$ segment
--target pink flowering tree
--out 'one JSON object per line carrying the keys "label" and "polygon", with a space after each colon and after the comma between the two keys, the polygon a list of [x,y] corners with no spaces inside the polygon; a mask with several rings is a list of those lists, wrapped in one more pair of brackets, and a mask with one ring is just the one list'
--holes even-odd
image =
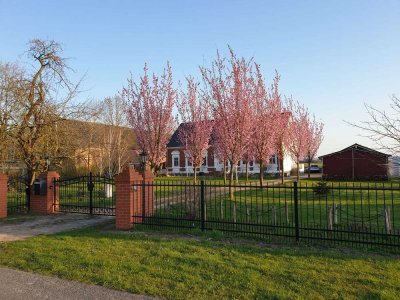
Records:
{"label": "pink flowering tree", "polygon": [[307,138],[307,142],[306,149],[307,147],[306,155],[308,166],[308,178],[310,178],[310,166],[317,153],[318,150],[322,142],[323,138],[323,129],[324,125],[322,122],[318,122],[315,118],[315,116],[314,115],[311,121],[309,118],[308,123],[306,136]]}
{"label": "pink flowering tree", "polygon": [[253,161],[255,156],[254,153],[254,148],[252,143],[249,143],[244,152],[242,157],[242,161],[245,162],[246,170],[245,169],[246,175],[246,181],[248,181],[249,175],[249,163]]}
{"label": "pink flowering tree", "polygon": [[294,102],[291,97],[288,100],[288,106],[291,113],[291,117],[288,128],[288,136],[287,149],[289,153],[295,162],[297,166],[297,181],[301,180],[300,179],[299,171],[300,167],[300,161],[306,157],[308,148],[308,135],[309,113],[305,106],[298,102]]}
{"label": "pink flowering tree", "polygon": [[167,151],[166,146],[175,127],[175,122],[172,113],[173,107],[176,100],[176,91],[173,87],[172,72],[168,62],[161,76],[158,76],[154,74],[150,77],[148,73],[147,63],[144,67],[144,74],[140,78],[139,82],[134,81],[132,77],[128,79],[128,83],[121,93],[126,102],[130,104],[127,110],[128,118],[130,126],[132,127],[136,137],[137,143],[141,150],[148,152],[148,161],[153,172],[157,172],[165,161]]}
{"label": "pink flowering tree", "polygon": [[254,112],[253,123],[254,127],[252,137],[252,146],[255,157],[260,166],[260,185],[263,186],[264,168],[269,162],[271,155],[275,154],[277,149],[277,140],[282,130],[283,123],[282,112],[282,105],[278,90],[278,86],[280,78],[277,73],[275,77],[269,93],[267,91],[259,67],[256,65],[257,82],[255,82],[254,95]]}
{"label": "pink flowering tree", "polygon": [[228,155],[225,148],[223,143],[219,142],[223,140],[218,138],[218,131],[217,131],[214,126],[211,137],[211,141],[214,151],[215,156],[218,160],[223,162],[223,171],[224,185],[226,185],[227,181],[226,175],[227,173],[227,167]]}
{"label": "pink flowering tree", "polygon": [[289,128],[291,116],[291,113],[288,108],[284,107],[283,106],[283,110],[281,114],[280,122],[280,126],[276,133],[276,154],[277,156],[279,169],[281,173],[281,183],[284,184],[284,179],[285,175],[284,170],[284,159],[288,151],[288,145],[290,136],[289,133]]}
{"label": "pink flowering tree", "polygon": [[278,167],[281,173],[281,183],[284,184],[284,158],[288,152],[289,132],[289,123],[291,116],[290,107],[283,104],[279,91],[279,87],[280,75],[276,72],[274,80],[269,92],[269,98],[272,103],[272,107],[279,108],[280,113],[279,117],[276,113],[277,111],[276,109],[274,114],[275,122],[274,120],[275,125],[274,129],[275,139],[275,145],[274,147],[276,156],[277,156]]}
{"label": "pink flowering tree", "polygon": [[[219,147],[222,149],[230,163],[231,167],[229,183],[232,184],[234,177],[234,171],[239,161],[242,158],[250,139],[252,128],[252,109],[251,105],[252,97],[252,82],[253,78],[252,65],[252,61],[237,57],[230,47],[230,57],[227,61],[218,54],[216,59],[210,68],[200,68],[204,79],[208,86],[210,93],[210,99],[211,107],[214,113],[214,124]],[[233,193],[230,187],[231,200],[233,197]]]}
{"label": "pink flowering tree", "polygon": [[210,116],[210,110],[209,103],[199,91],[199,85],[191,76],[186,79],[187,83],[186,90],[181,89],[180,96],[180,101],[177,106],[183,123],[180,127],[178,134],[179,141],[185,146],[185,155],[189,162],[193,164],[194,180],[196,183],[196,174],[198,169],[202,164],[205,156],[209,147],[210,139],[212,128],[212,122]]}

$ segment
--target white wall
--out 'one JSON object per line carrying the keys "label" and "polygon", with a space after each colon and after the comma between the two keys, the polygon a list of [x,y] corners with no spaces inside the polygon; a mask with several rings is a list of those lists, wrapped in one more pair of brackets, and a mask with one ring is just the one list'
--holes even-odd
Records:
{"label": "white wall", "polygon": [[400,176],[400,158],[399,156],[395,156],[393,157],[389,157],[389,178],[399,178]]}
{"label": "white wall", "polygon": [[[180,168],[174,166],[174,158],[176,157],[180,162],[180,153],[177,149],[171,153],[172,167],[172,173],[193,174],[193,167],[188,165],[188,160],[189,159],[185,158],[185,170],[180,170]],[[283,162],[283,169],[285,173],[290,173],[294,166],[296,167],[294,162],[289,155],[285,155]],[[272,174],[278,173],[278,166],[277,159],[275,159],[275,163],[268,164],[265,168],[265,173]],[[214,154],[214,167],[217,172],[223,172],[223,162],[218,160],[218,159]],[[259,164],[253,162],[253,166],[248,165],[249,170],[249,174],[259,174],[260,168]],[[241,161],[238,166],[238,173],[246,174],[246,164]],[[207,160],[207,165],[199,168],[198,172],[208,173],[209,164]],[[300,172],[304,172],[304,164],[301,164]],[[230,168],[230,164],[228,161],[227,171],[229,172]],[[206,158],[207,153],[203,154]]]}

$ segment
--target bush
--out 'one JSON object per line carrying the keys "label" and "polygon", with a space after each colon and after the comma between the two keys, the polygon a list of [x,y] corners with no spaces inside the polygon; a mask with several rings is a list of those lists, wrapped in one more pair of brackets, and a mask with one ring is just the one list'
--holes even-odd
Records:
{"label": "bush", "polygon": [[313,187],[313,191],[316,195],[323,196],[328,194],[330,189],[329,188],[326,181],[319,181],[315,187]]}

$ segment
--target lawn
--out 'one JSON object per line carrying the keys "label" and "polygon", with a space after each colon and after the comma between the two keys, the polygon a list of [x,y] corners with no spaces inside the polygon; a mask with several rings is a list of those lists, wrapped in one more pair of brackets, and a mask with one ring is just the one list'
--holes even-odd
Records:
{"label": "lawn", "polygon": [[400,292],[400,261],[398,256],[387,254],[365,253],[343,249],[324,249],[300,247],[294,245],[290,248],[245,240],[232,240],[210,235],[190,235],[160,234],[152,232],[118,232],[97,227],[72,231],[56,235],[35,237],[24,241],[0,244],[0,265],[86,282],[135,293],[156,296],[168,299],[352,299],[397,299]]}
{"label": "lawn", "polygon": [[[298,196],[299,202],[298,206],[300,233],[303,239],[338,239],[355,242],[367,242],[391,244],[398,244],[400,231],[400,187],[398,181],[388,182],[328,182],[328,192],[324,195],[316,195],[313,188],[316,184],[316,180],[306,180],[299,184]],[[274,235],[284,235],[293,238],[295,234],[295,211],[293,189],[293,183],[288,182],[285,186],[269,184],[262,188],[255,183],[241,184],[233,188],[233,198],[229,197],[228,189],[217,182],[206,182],[204,193],[206,228],[210,229],[228,231],[235,231],[261,234],[270,238]],[[155,202],[156,208],[153,219],[148,219],[147,223],[159,226],[172,226],[201,227],[201,213],[200,186],[188,184],[181,186],[175,181],[164,180],[164,186],[156,185]]]}

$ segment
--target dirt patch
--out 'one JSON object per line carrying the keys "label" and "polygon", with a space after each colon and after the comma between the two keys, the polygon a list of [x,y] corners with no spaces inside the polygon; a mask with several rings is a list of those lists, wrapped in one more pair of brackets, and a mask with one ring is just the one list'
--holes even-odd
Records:
{"label": "dirt patch", "polygon": [[100,224],[105,224],[113,222],[115,218],[108,216],[95,216],[79,214],[74,214],[58,214],[42,216],[30,216],[10,217],[10,221],[6,219],[0,223],[0,242],[3,242],[20,240],[39,235],[43,235],[56,233],[73,229],[97,225]]}

